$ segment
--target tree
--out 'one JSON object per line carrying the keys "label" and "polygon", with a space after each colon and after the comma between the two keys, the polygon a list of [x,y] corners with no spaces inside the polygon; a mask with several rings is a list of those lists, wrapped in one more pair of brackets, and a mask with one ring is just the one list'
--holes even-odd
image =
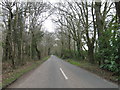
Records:
{"label": "tree", "polygon": [[6,0],[2,2],[1,2],[3,14],[3,19],[4,25],[5,27],[3,32],[5,36],[4,35],[3,48],[3,61],[11,61],[12,65],[10,65],[14,68],[18,66],[16,65],[21,65],[25,64],[26,60],[26,58],[28,58],[32,57],[32,59],[38,58],[36,59],[41,59],[41,52],[38,47],[40,42],[38,41],[41,41],[44,34],[42,30],[41,32],[42,24],[51,14],[51,13],[48,15],[43,17],[44,14],[42,13],[50,12],[50,5],[47,4],[49,3],[39,2],[19,2],[13,1],[15,2],[10,2]]}
{"label": "tree", "polygon": [[120,9],[119,11],[120,7],[120,0],[119,2],[115,2],[116,11],[119,19],[119,24],[120,22]]}

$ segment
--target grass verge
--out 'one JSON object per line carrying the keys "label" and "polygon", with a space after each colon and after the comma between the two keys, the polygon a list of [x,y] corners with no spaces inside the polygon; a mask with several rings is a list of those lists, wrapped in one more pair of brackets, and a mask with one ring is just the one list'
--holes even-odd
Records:
{"label": "grass verge", "polygon": [[13,82],[15,81],[24,74],[36,68],[45,61],[48,60],[49,57],[46,57],[42,59],[43,60],[28,62],[30,63],[26,64],[25,65],[20,67],[16,69],[11,72],[7,72],[2,75],[2,88],[5,88]]}
{"label": "grass verge", "polygon": [[70,59],[66,59],[68,60],[64,60],[72,64],[80,67],[95,74],[96,74],[101,77],[109,81],[111,81],[117,84],[118,84],[117,80],[117,76],[112,75],[115,73],[105,70],[101,69],[100,69],[98,65],[93,65],[86,61],[81,61]]}

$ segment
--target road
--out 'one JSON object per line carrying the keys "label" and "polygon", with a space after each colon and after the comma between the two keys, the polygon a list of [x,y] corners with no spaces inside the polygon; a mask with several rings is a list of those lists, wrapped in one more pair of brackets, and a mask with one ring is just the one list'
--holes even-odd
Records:
{"label": "road", "polygon": [[50,58],[36,69],[31,72],[30,72],[26,75],[24,75],[20,78],[14,83],[10,86],[7,88],[117,88],[119,87],[115,84],[105,80],[98,76],[85,70],[73,65],[66,62],[57,57],[52,55]]}

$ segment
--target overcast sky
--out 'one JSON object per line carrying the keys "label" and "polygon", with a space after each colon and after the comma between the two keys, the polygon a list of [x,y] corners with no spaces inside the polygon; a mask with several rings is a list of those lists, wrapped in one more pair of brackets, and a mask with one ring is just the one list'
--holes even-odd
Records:
{"label": "overcast sky", "polygon": [[54,26],[55,26],[51,19],[52,19],[52,16],[50,16],[43,24],[43,29],[44,27],[47,31],[52,32],[54,32],[54,28],[55,30]]}
{"label": "overcast sky", "polygon": [[[51,15],[43,24],[43,26],[46,30],[50,32],[54,32],[55,30],[55,25],[52,21],[51,19],[55,17],[55,15]],[[44,0],[42,1],[49,2],[52,4],[59,2],[64,2],[66,0]],[[72,0],[68,0],[66,1],[70,1]]]}
{"label": "overcast sky", "polygon": [[[50,32],[54,32],[55,30],[55,24],[53,23],[51,19],[55,16],[51,15],[43,24],[43,26],[46,30]],[[44,0],[42,1],[49,2],[52,4],[53,4],[57,2],[63,2],[65,0]]]}

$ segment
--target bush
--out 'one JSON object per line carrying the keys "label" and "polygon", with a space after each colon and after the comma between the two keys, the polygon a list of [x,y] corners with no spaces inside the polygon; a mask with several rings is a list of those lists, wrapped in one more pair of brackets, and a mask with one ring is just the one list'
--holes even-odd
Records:
{"label": "bush", "polygon": [[105,60],[105,64],[103,64],[99,67],[113,72],[118,72],[118,66],[117,68],[118,64],[114,61]]}

